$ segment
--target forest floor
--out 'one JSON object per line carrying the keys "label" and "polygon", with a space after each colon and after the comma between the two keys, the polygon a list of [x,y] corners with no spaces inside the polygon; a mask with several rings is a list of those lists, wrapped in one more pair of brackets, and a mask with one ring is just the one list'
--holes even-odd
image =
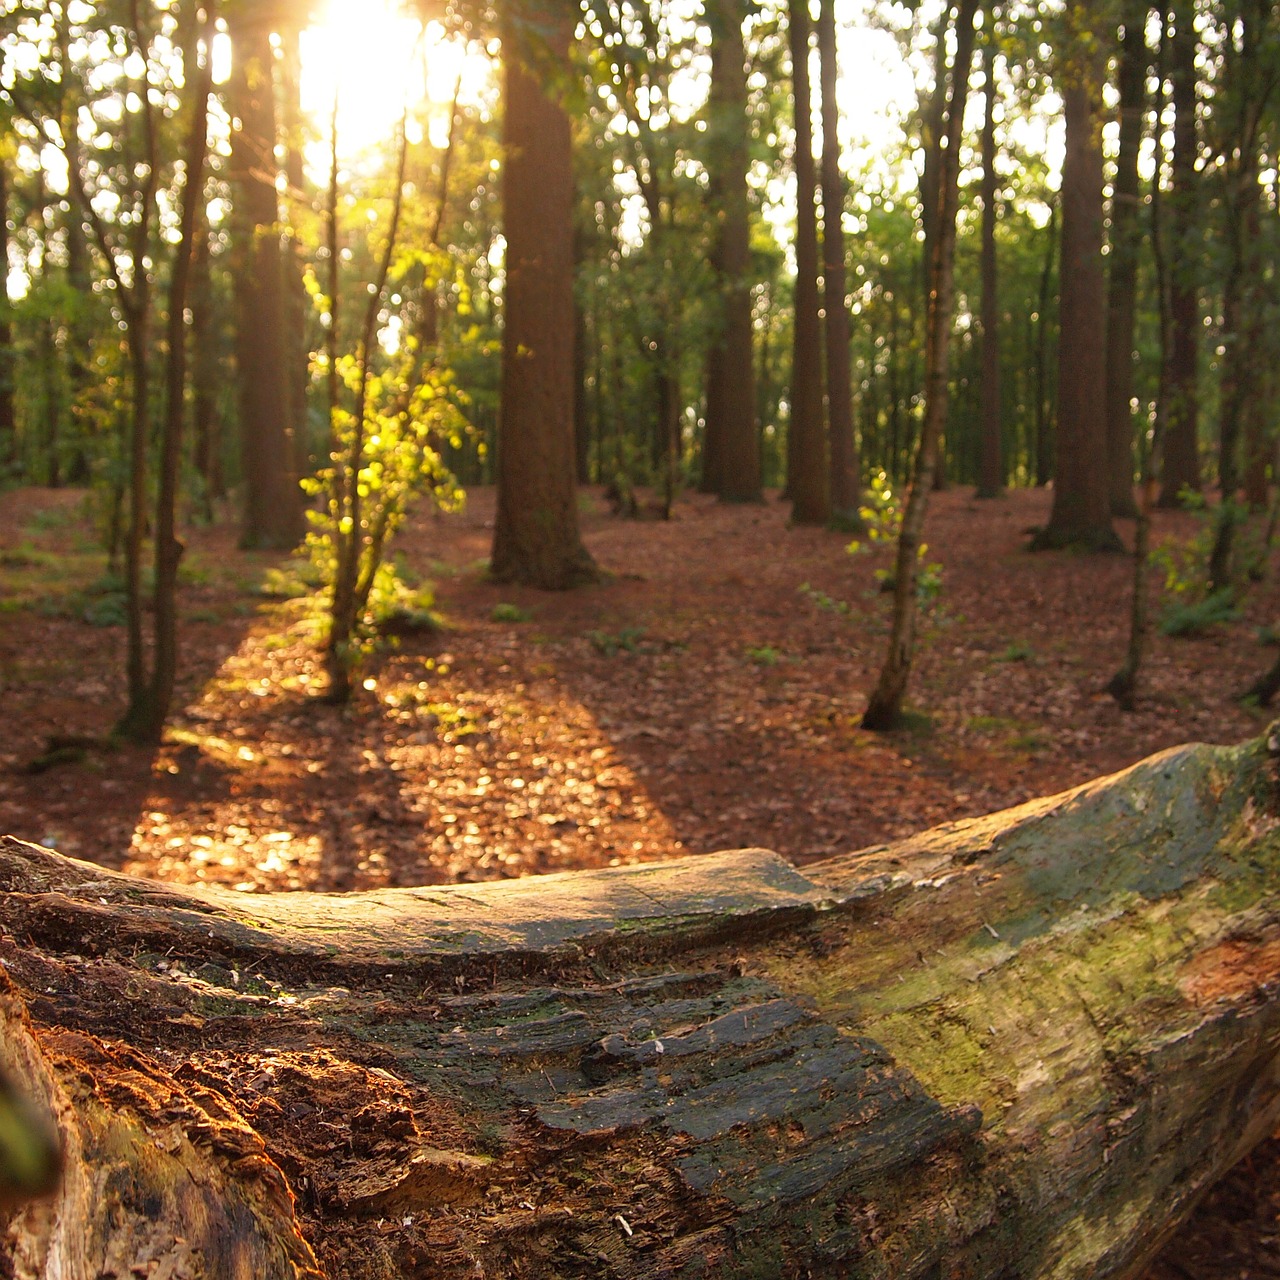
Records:
{"label": "forest floor", "polygon": [[[770,847],[801,864],[1063,789],[1183,741],[1235,742],[1262,732],[1270,716],[1236,697],[1274,658],[1258,634],[1280,617],[1280,583],[1255,583],[1238,619],[1186,638],[1155,637],[1138,711],[1124,714],[1101,689],[1124,655],[1132,572],[1128,557],[1025,552],[1028,530],[1048,519],[1049,493],[1025,490],[979,504],[967,489],[935,494],[927,534],[941,586],[930,603],[911,687],[911,726],[888,736],[861,731],[858,719],[884,653],[889,603],[875,577],[890,564],[889,543],[850,555],[847,535],[788,528],[783,505],[729,506],[686,494],[669,522],[615,518],[597,490],[579,496],[585,541],[607,575],[597,587],[556,595],[489,583],[485,575],[494,508],[492,490],[472,491],[461,515],[418,514],[395,545],[409,576],[433,582],[441,626],[403,634],[368,660],[362,694],[345,710],[322,703],[313,618],[304,602],[263,595],[282,559],[238,550],[230,523],[188,531],[182,590],[182,663],[171,731],[159,750],[96,748],[122,709],[124,634],[83,493],[29,489],[0,496],[0,830],[139,875],[255,891],[421,885],[603,866],[744,846]],[[1280,1277],[1280,1144],[1272,1142],[1226,1182],[1149,1273],[1150,1280]],[[1174,555],[1204,532],[1195,513],[1161,513],[1154,538]]]}

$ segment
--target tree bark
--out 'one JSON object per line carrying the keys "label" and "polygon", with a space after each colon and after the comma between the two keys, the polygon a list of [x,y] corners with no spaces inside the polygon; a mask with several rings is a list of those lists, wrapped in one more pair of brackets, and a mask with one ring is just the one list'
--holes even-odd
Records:
{"label": "tree bark", "polygon": [[[1120,541],[1111,525],[1111,493],[1106,466],[1097,465],[1107,457],[1106,379],[1106,287],[1102,259],[1102,91],[1097,45],[1090,32],[1072,30],[1062,53],[1062,107],[1066,120],[1066,153],[1062,162],[1062,240],[1060,281],[1059,376],[1056,456],[1053,471],[1053,504],[1047,526],[1033,539],[1032,549],[1076,547],[1092,550],[1120,550]],[[1065,15],[1072,27],[1086,19],[1084,14],[1069,8]]]}
{"label": "tree bark", "polygon": [[998,275],[995,228],[998,215],[997,204],[995,89],[996,38],[992,36],[985,45],[984,64],[986,77],[985,108],[982,143],[981,351],[981,440],[979,481],[976,497],[988,499],[998,497],[1004,489],[1004,470],[1002,452],[1003,417],[1000,372]]}
{"label": "tree bark", "polygon": [[747,176],[749,165],[749,118],[742,0],[711,0],[704,13],[712,34],[707,159],[715,221],[710,261],[719,287],[720,327],[708,351],[704,490],[732,503],[761,501],[761,462],[757,431],[750,267],[750,227]]}
{"label": "tree bark", "polygon": [[233,132],[228,176],[234,190],[233,278],[236,301],[236,355],[245,501],[242,541],[246,547],[291,549],[303,534],[303,505],[296,462],[288,358],[291,349],[275,153],[277,136],[271,30],[262,13],[250,14],[242,6],[232,20],[233,67],[230,83],[230,109],[240,124]]}
{"label": "tree bark", "polygon": [[845,244],[843,221],[846,185],[841,167],[838,131],[839,126],[837,39],[834,0],[821,0],[817,24],[820,71],[823,140],[821,162],[824,327],[828,435],[830,454],[830,499],[833,517],[845,531],[860,531],[866,527],[860,513],[862,499],[861,470],[854,430],[850,360],[851,325],[846,299]]}
{"label": "tree bark", "polygon": [[594,580],[597,568],[580,540],[576,503],[573,425],[573,185],[570,123],[554,96],[554,87],[539,80],[563,73],[572,32],[571,16],[561,5],[532,1],[508,20],[505,37],[503,216],[506,239],[506,277],[497,489],[498,501],[491,565],[494,579],[562,590]]}
{"label": "tree bark", "polygon": [[1118,62],[1120,144],[1112,199],[1106,337],[1106,406],[1108,466],[1111,516],[1129,518],[1138,515],[1134,499],[1134,416],[1132,408],[1138,256],[1142,241],[1140,184],[1138,162],[1142,139],[1148,57],[1145,34],[1148,0],[1127,0],[1123,15],[1124,27]]}
{"label": "tree bark", "polygon": [[13,1212],[4,1231],[18,1274],[80,1280],[150,1268],[168,1275],[455,1277],[498,1275],[624,1277],[833,1275],[860,1278],[1110,1277],[1132,1274],[1208,1187],[1280,1119],[1280,942],[1280,812],[1275,756],[1261,741],[1236,748],[1181,747],[1073,792],[800,870],[761,849],[722,853],[665,864],[479,885],[335,895],[180,889],[122,876],[10,838],[0,842],[0,957],[15,990],[0,992],[2,1065],[61,1129],[67,1171],[57,1198]]}
{"label": "tree bark", "polygon": [[1198,131],[1196,119],[1197,40],[1194,28],[1194,6],[1191,0],[1177,0],[1170,6],[1173,17],[1169,72],[1175,117],[1171,170],[1171,189],[1165,205],[1168,228],[1170,283],[1170,342],[1164,352],[1168,396],[1159,506],[1166,509],[1179,507],[1183,491],[1200,492],[1201,478],[1198,451],[1198,362],[1201,331],[1198,286],[1203,247],[1198,241],[1196,156],[1198,148]]}
{"label": "tree bark", "polygon": [[[0,296],[0,474],[18,474],[19,455],[15,403],[15,376],[16,365],[13,349],[12,312],[6,285]],[[9,159],[0,156],[0,262],[8,263],[10,238],[8,226],[9,208]]]}
{"label": "tree bark", "polygon": [[[1033,550],[1075,546],[1093,551],[1122,549],[1111,523],[1110,490],[1107,467],[1098,463],[1107,456],[1106,387],[1106,298],[1103,259],[1103,156],[1101,122],[1101,85],[1096,52],[1087,33],[1077,33],[1064,58],[1062,93],[1066,126],[1066,142],[1061,188],[1062,208],[1058,412],[1054,496],[1048,526],[1034,537]],[[1068,22],[1081,22],[1084,16],[1068,9]]]}
{"label": "tree bark", "polygon": [[[945,145],[938,168],[937,221],[930,249],[925,368],[924,415],[896,551],[892,617],[886,657],[862,718],[862,728],[885,732],[899,726],[913,659],[917,608],[917,583],[929,492],[934,486],[949,401],[949,353],[953,323],[954,265],[959,197],[959,151],[969,84],[978,0],[961,0],[956,10],[955,51],[945,114]],[[937,82],[943,83],[945,44],[940,40],[937,46]]]}
{"label": "tree bark", "polygon": [[797,185],[796,268],[792,362],[789,389],[790,405],[787,492],[792,502],[792,522],[801,525],[824,525],[831,516],[828,450],[822,399],[822,354],[820,342],[816,208],[816,177],[813,152],[809,66],[810,19],[806,0],[790,0],[788,11],[789,46],[792,69],[795,135],[793,165]]}

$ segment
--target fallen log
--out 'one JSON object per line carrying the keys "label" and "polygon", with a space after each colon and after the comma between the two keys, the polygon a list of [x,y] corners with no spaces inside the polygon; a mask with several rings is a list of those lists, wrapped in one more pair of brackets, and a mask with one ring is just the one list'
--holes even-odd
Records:
{"label": "fallen log", "polygon": [[1075,791],[800,870],[756,849],[608,871],[476,885],[335,895],[243,895],[136,880],[11,839],[0,842],[0,956],[10,983],[0,1002],[0,1067],[56,1120],[67,1168],[57,1197],[8,1210],[4,1274],[22,1277],[579,1277],[817,1276],[913,1279],[1131,1276],[1210,1185],[1280,1119],[1280,788],[1275,740],[1235,748],[1181,747]]}

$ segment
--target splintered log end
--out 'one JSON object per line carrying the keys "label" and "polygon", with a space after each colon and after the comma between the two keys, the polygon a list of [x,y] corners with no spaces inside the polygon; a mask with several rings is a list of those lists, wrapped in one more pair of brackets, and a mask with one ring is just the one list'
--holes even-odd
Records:
{"label": "splintered log end", "polygon": [[[759,850],[514,882],[340,895],[241,895],[140,882],[10,840],[0,843],[0,956],[31,1012],[7,1005],[34,1047],[31,1094],[57,1119],[68,1166],[59,1201],[28,1205],[8,1225],[18,1275],[54,1275],[49,1250],[71,1250],[60,1274],[92,1276],[164,1259],[171,1275],[494,1275],[648,1277],[820,1274],[881,1278],[1124,1276],[1139,1266],[1209,1185],[1280,1117],[1280,855],[1274,763],[1264,741],[1237,748],[1181,747],[1073,791],[804,869]],[[53,1220],[78,1224],[54,1242]]]}

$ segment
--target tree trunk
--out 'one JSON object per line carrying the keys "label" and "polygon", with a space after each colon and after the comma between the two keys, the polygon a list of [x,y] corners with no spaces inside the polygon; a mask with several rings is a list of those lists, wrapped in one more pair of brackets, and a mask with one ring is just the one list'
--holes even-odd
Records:
{"label": "tree trunk", "polygon": [[[19,455],[15,407],[15,377],[16,363],[13,349],[12,314],[6,285],[0,296],[0,477],[8,478],[7,473],[11,470],[16,474]],[[8,263],[10,238],[8,229],[9,203],[9,161],[7,157],[0,157],[0,262]]]}
{"label": "tree trunk", "polygon": [[7,1250],[22,1275],[88,1280],[104,1273],[239,1276],[629,1277],[821,1275],[902,1280],[1105,1277],[1133,1274],[1210,1184],[1280,1119],[1280,945],[1280,822],[1274,759],[1256,742],[1240,748],[1182,747],[1062,796],[799,870],[761,849],[523,881],[338,895],[179,889],[121,876],[9,838],[0,843],[0,956],[15,990],[0,994],[4,1067],[61,1129],[67,1170],[56,1199],[19,1208],[7,1221]]}
{"label": "tree trunk", "polygon": [[790,406],[787,492],[793,504],[791,521],[800,525],[824,525],[831,515],[828,454],[822,399],[822,356],[820,343],[816,209],[816,178],[813,154],[809,60],[810,19],[806,0],[790,0],[788,11],[789,43],[792,69],[795,133],[793,164],[797,187],[796,242],[796,275],[794,309],[794,334],[789,392]]}
{"label": "tree trunk", "polygon": [[1066,145],[1061,186],[1062,212],[1057,446],[1053,503],[1048,526],[1034,537],[1033,550],[1073,546],[1091,550],[1118,550],[1122,547],[1111,523],[1110,492],[1107,466],[1098,464],[1107,454],[1106,393],[1106,299],[1103,252],[1103,157],[1101,123],[1101,84],[1095,48],[1088,33],[1076,33],[1077,47],[1066,54],[1062,90],[1066,128]]}
{"label": "tree trunk", "polygon": [[982,141],[981,356],[981,446],[979,480],[976,497],[988,499],[998,497],[1004,489],[1004,470],[1002,454],[1002,402],[1000,376],[998,273],[995,231],[997,219],[997,177],[995,166],[997,152],[994,110],[996,43],[994,35],[987,43],[985,52],[986,96]]}
{"label": "tree trunk", "polygon": [[[945,115],[945,145],[938,171],[937,222],[930,248],[924,415],[896,551],[892,620],[886,656],[861,721],[863,728],[884,732],[899,726],[914,653],[918,572],[929,493],[934,486],[939,448],[948,410],[950,341],[953,322],[953,295],[960,143],[968,92],[978,0],[962,0],[956,9],[955,54]],[[940,39],[937,48],[937,83],[944,81],[945,45]]]}
{"label": "tree trunk", "polygon": [[204,520],[213,521],[216,503],[226,492],[223,464],[223,420],[220,406],[222,375],[216,305],[212,279],[211,236],[207,230],[198,240],[193,267],[191,294],[191,319],[193,422],[193,458],[195,469],[200,478],[199,507]]}
{"label": "tree trunk", "polygon": [[1111,515],[1128,518],[1138,515],[1134,500],[1134,416],[1132,411],[1136,299],[1139,251],[1142,243],[1141,202],[1138,161],[1142,139],[1148,59],[1145,32],[1148,0],[1126,0],[1118,70],[1120,144],[1112,200],[1106,338],[1106,404],[1108,467]]}
{"label": "tree trunk", "polygon": [[1198,132],[1196,119],[1197,47],[1192,0],[1175,0],[1171,7],[1174,27],[1170,44],[1170,80],[1175,119],[1171,165],[1171,189],[1166,202],[1170,281],[1170,343],[1164,352],[1168,393],[1161,491],[1157,505],[1166,509],[1179,507],[1183,491],[1200,492],[1201,480],[1198,452],[1198,360],[1201,332],[1198,284],[1203,247],[1198,241],[1196,157],[1198,149]]}
{"label": "tree trunk", "polygon": [[711,263],[718,285],[721,323],[708,352],[704,489],[731,503],[761,501],[761,463],[756,421],[751,285],[750,225],[747,177],[750,161],[745,48],[742,29],[743,11],[741,0],[711,0],[704,11],[711,31],[711,88],[707,111],[708,127],[707,165],[711,175],[711,206],[715,211]]}
{"label": "tree trunk", "polygon": [[840,166],[839,129],[837,39],[834,0],[821,0],[817,24],[820,61],[823,140],[821,160],[824,327],[828,433],[830,452],[830,500],[834,518],[845,531],[861,531],[865,525],[860,513],[862,499],[861,470],[854,430],[850,360],[851,325],[846,299],[845,244],[843,217],[846,183]]}
{"label": "tree trunk", "polygon": [[1058,242],[1057,205],[1050,199],[1049,219],[1044,263],[1040,274],[1036,331],[1035,360],[1035,484],[1039,487],[1047,486],[1052,477],[1051,458],[1051,437],[1053,424],[1049,401],[1048,316],[1054,262],[1057,256]]}
{"label": "tree trunk", "polygon": [[[552,85],[539,83],[534,67],[546,72],[548,62],[562,75],[572,32],[571,16],[559,5],[532,0],[508,20],[505,36],[504,163],[503,181],[506,281],[498,466],[498,504],[491,563],[493,578],[560,590],[595,580],[596,566],[580,540],[574,483],[573,394],[573,181],[570,124]],[[543,41],[542,57],[530,54]]]}
{"label": "tree trunk", "polygon": [[287,9],[282,28],[281,89],[280,99],[284,141],[284,170],[286,183],[285,214],[286,229],[282,260],[284,291],[284,312],[287,322],[286,379],[290,408],[290,423],[294,470],[299,477],[315,470],[314,446],[309,427],[308,397],[311,381],[308,325],[312,309],[305,282],[307,252],[298,229],[313,213],[305,167],[306,121],[301,102],[301,64],[299,19],[302,11]]}
{"label": "tree trunk", "polygon": [[1212,594],[1232,588],[1234,531],[1241,514],[1237,502],[1241,476],[1239,444],[1250,401],[1257,395],[1258,353],[1248,347],[1255,313],[1263,306],[1258,279],[1265,267],[1259,256],[1261,189],[1259,183],[1261,117],[1270,86],[1268,77],[1261,67],[1261,44],[1273,19],[1270,5],[1257,0],[1241,5],[1239,51],[1227,55],[1234,102],[1230,143],[1231,160],[1225,167],[1223,208],[1227,263],[1223,288],[1221,342],[1223,349],[1219,414],[1219,472],[1220,502],[1209,566],[1209,589]]}
{"label": "tree trunk", "polygon": [[275,153],[277,131],[273,84],[273,55],[268,24],[241,9],[232,24],[233,67],[230,83],[231,111],[241,124],[233,133],[228,175],[234,191],[233,282],[236,299],[236,356],[245,497],[243,543],[246,547],[291,549],[303,534],[303,509],[292,428],[294,411],[287,362],[290,344]]}

